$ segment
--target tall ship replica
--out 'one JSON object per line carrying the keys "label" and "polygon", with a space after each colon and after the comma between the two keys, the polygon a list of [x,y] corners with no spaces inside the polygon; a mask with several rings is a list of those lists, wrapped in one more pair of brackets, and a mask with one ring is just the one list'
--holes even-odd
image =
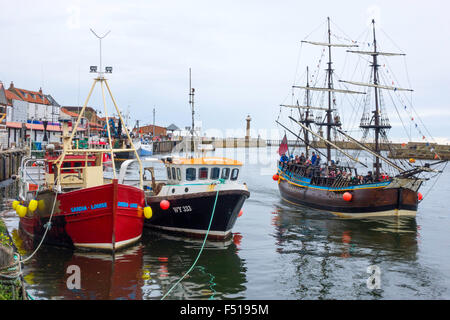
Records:
{"label": "tall ship replica", "polygon": [[[304,103],[282,104],[276,122],[286,133],[279,150],[281,157],[277,172],[272,178],[277,181],[282,199],[290,203],[327,211],[342,217],[403,216],[415,216],[423,195],[418,191],[424,182],[441,173],[440,167],[448,164],[435,153],[435,159],[429,163],[415,164],[415,159],[389,159],[386,152],[392,147],[387,133],[391,127],[384,104],[384,97],[388,96],[398,115],[410,109],[403,101],[401,94],[414,91],[385,84],[391,75],[386,67],[387,63],[381,64],[379,59],[404,55],[404,53],[379,52],[374,19],[368,33],[373,41],[363,43],[342,37],[334,36],[341,41],[331,42],[332,36],[329,17],[327,23],[327,40],[322,42],[303,40],[302,44],[322,47],[321,55],[316,73],[310,76],[308,67],[306,73],[306,85],[293,85],[293,98],[295,89],[301,89],[304,94]],[[359,55],[360,61],[367,62],[370,72],[368,82],[338,80],[345,88],[335,88],[334,83],[335,73],[332,60],[332,51],[336,48],[347,48],[346,53]],[[337,94],[351,97],[345,101],[359,102],[363,109],[358,131],[362,137],[353,137],[349,133],[356,130],[344,130],[337,107]],[[320,65],[327,55],[328,59],[323,87],[318,86]],[[297,139],[294,148],[289,152],[286,137],[288,133]],[[369,165],[360,160],[363,153],[375,160]],[[300,144],[304,145],[300,157],[294,157],[293,152]],[[394,102],[393,95],[397,95],[403,104],[400,111]],[[280,120],[284,110],[290,110],[285,123]],[[353,107],[351,118],[358,120],[356,113],[362,109]],[[348,85],[366,89],[366,91],[350,90]],[[365,50],[355,49],[364,44]]]}

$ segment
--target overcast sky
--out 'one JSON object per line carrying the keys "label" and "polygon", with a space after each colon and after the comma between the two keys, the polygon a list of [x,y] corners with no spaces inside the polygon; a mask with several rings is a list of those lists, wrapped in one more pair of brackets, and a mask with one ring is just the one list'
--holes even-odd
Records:
{"label": "overcast sky", "polygon": [[[192,68],[193,86],[196,90],[196,118],[202,121],[204,129],[218,129],[225,133],[227,129],[244,129],[246,115],[251,114],[252,128],[269,131],[277,126],[274,121],[278,116],[279,104],[289,102],[291,87],[307,65],[317,65],[317,53],[300,45],[300,41],[309,35],[311,40],[323,41],[326,17],[330,16],[335,32],[355,40],[367,31],[369,18],[376,17],[381,42],[386,33],[389,37],[389,45],[382,45],[388,51],[402,51],[408,55],[396,64],[407,69],[407,80],[400,84],[415,90],[412,96],[413,106],[432,135],[437,139],[449,139],[450,68],[447,60],[450,47],[448,11],[450,7],[447,1],[360,1],[195,1],[150,1],[3,1],[0,7],[0,79],[7,88],[12,80],[18,88],[37,90],[41,87],[63,105],[81,105],[86,98],[93,76],[89,72],[89,65],[98,65],[98,42],[88,29],[93,28],[99,35],[112,30],[103,42],[103,63],[114,67],[113,74],[109,76],[111,88],[122,110],[129,108],[133,124],[137,118],[143,123],[152,123],[152,108],[156,107],[156,124],[164,126],[174,123],[181,128],[190,124],[190,111],[188,102],[189,68]],[[100,92],[96,91],[90,105],[100,110]],[[344,61],[335,61],[336,72],[340,72]],[[399,120],[391,119],[394,126],[400,125]],[[394,136],[400,137],[403,131],[395,131]],[[404,68],[396,71],[404,73]]]}

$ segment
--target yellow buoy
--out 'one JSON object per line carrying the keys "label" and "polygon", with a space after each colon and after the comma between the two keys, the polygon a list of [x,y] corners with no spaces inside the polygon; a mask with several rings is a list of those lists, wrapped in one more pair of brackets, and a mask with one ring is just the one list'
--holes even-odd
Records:
{"label": "yellow buoy", "polygon": [[20,218],[21,216],[21,218],[24,217],[27,213],[27,207],[20,205],[18,205],[17,210],[17,212]]}
{"label": "yellow buoy", "polygon": [[32,212],[33,212],[37,209],[38,205],[38,201],[36,200],[32,200],[29,202],[28,209]]}
{"label": "yellow buoy", "polygon": [[144,214],[145,218],[150,219],[152,216],[152,208],[148,206],[144,208]]}
{"label": "yellow buoy", "polygon": [[15,209],[16,209],[16,208],[20,203],[20,202],[16,200],[12,202],[12,208]]}
{"label": "yellow buoy", "polygon": [[39,200],[38,203],[38,208],[40,211],[44,211],[45,209],[45,204],[44,200]]}

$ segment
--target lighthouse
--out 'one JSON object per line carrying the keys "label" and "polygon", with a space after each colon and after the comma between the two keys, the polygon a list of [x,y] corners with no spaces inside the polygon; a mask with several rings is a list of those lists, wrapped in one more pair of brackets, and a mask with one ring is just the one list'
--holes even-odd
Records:
{"label": "lighthouse", "polygon": [[246,134],[245,139],[246,141],[250,140],[250,126],[251,118],[249,114],[246,119]]}

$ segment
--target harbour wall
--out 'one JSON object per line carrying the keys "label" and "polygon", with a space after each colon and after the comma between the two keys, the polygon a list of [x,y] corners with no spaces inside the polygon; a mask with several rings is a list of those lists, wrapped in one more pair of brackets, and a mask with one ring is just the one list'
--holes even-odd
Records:
{"label": "harbour wall", "polygon": [[[450,160],[450,146],[433,143],[415,142],[410,142],[406,143],[402,143],[380,144],[380,150],[389,152],[387,157],[397,159],[409,159],[411,158],[425,160]],[[357,143],[345,141],[332,141],[340,148],[346,150],[356,150],[361,149]],[[326,143],[322,141],[311,141],[311,146],[315,148],[326,148]],[[288,146],[293,147],[293,146],[304,147],[304,144],[294,140],[288,140]],[[267,146],[279,146],[282,140],[267,140]],[[371,149],[375,148],[373,143],[365,143],[365,145]]]}
{"label": "harbour wall", "polygon": [[10,179],[13,175],[17,175],[20,167],[22,157],[25,153],[25,150],[21,149],[12,149],[0,151],[0,182]]}

